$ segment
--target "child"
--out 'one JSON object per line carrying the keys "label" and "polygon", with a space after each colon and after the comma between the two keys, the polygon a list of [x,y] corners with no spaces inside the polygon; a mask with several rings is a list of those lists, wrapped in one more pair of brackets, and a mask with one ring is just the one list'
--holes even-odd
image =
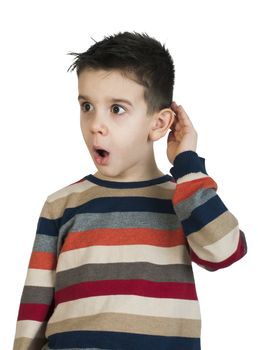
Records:
{"label": "child", "polygon": [[[69,53],[77,56],[72,68],[77,68],[81,129],[85,142],[97,169],[96,174],[90,174],[48,196],[41,211],[18,315],[14,345],[14,350],[61,349],[178,350],[200,350],[201,320],[192,267],[192,261],[211,271],[227,267],[243,257],[248,252],[244,234],[239,228],[237,220],[224,204],[216,192],[218,184],[206,173],[205,160],[196,154],[197,133],[183,108],[172,101],[174,78],[174,64],[169,52],[156,40],[145,34],[122,32],[97,42],[82,54]],[[167,157],[173,166],[170,170],[171,175],[162,173],[158,168],[154,156],[153,143],[166,135],[170,129],[167,145]]]}

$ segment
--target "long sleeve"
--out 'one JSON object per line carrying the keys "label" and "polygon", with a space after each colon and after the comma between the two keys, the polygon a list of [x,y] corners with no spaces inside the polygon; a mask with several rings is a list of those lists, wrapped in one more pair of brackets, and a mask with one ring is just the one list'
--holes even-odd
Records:
{"label": "long sleeve", "polygon": [[14,341],[13,350],[39,350],[46,343],[45,334],[46,324],[52,313],[54,308],[54,290],[55,280],[56,258],[57,252],[56,252],[58,228],[57,220],[51,218],[51,204],[46,200],[43,207],[38,221],[35,239],[29,263],[26,279],[21,298],[17,320],[15,337]]}
{"label": "long sleeve", "polygon": [[200,266],[210,271],[214,271],[228,266],[242,258],[247,252],[247,246],[244,233],[240,230],[238,221],[234,215],[229,211],[216,192],[217,190],[217,184],[207,173],[205,167],[205,159],[198,156],[196,152],[192,151],[186,151],[177,155],[174,162],[174,166],[169,170],[176,182],[176,188],[172,200],[176,214],[181,223],[189,245],[189,252],[192,260]]}

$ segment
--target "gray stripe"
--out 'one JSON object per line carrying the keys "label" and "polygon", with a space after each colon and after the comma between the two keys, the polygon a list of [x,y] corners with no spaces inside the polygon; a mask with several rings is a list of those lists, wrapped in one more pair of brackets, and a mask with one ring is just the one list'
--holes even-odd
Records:
{"label": "gray stripe", "polygon": [[23,290],[22,296],[21,299],[21,303],[37,303],[50,305],[52,301],[54,290],[53,288],[49,287],[41,287],[29,286],[25,286]]}
{"label": "gray stripe", "polygon": [[[141,212],[113,212],[109,213],[87,213],[77,214],[73,224],[70,228],[74,231],[85,231],[86,229],[107,228],[146,228],[151,228],[163,230],[174,230],[180,227],[180,223],[176,215],[172,213],[170,214],[163,213]],[[64,225],[67,226],[68,222]],[[74,218],[70,219],[73,220]]]}
{"label": "gray stripe", "polygon": [[175,210],[177,214],[181,221],[186,219],[189,218],[193,210],[206,202],[217,195],[216,191],[214,189],[208,188],[210,189],[200,189],[187,199],[181,202],[175,206]]}
{"label": "gray stripe", "polygon": [[158,265],[147,262],[132,262],[128,263],[116,263],[94,264],[88,264],[72,269],[60,272],[57,272],[56,285],[56,291],[65,287],[85,281],[111,280],[138,279],[144,279],[156,282],[194,282],[193,271],[191,265],[178,264],[162,265]]}
{"label": "gray stripe", "polygon": [[56,253],[56,247],[57,237],[41,234],[37,234],[35,238],[33,249],[33,251],[47,252]]}

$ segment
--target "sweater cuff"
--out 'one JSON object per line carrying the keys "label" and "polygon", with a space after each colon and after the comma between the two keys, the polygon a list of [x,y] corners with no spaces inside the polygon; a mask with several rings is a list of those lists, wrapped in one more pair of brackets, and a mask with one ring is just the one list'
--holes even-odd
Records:
{"label": "sweater cuff", "polygon": [[174,166],[170,169],[170,173],[171,173],[177,182],[178,177],[179,178],[190,173],[196,172],[200,172],[204,173],[208,175],[205,168],[205,159],[201,157],[199,157],[197,153],[193,151],[185,151],[180,153],[176,156],[176,157],[174,161]]}

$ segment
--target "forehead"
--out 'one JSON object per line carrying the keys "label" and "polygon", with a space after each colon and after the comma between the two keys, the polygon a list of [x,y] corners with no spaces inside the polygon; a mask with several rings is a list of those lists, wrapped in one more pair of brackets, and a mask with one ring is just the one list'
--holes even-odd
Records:
{"label": "forehead", "polygon": [[144,95],[144,87],[135,81],[135,76],[131,75],[124,76],[119,70],[100,70],[86,69],[80,73],[78,80],[78,87],[80,95],[86,95],[96,99],[102,97],[123,97],[129,99],[133,104],[137,103],[143,99]]}

